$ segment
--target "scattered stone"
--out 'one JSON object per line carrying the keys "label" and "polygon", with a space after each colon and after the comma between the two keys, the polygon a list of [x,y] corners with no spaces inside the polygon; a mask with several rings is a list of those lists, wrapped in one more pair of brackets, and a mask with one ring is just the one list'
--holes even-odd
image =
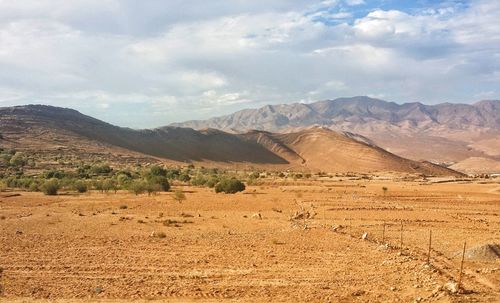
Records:
{"label": "scattered stone", "polygon": [[453,282],[450,281],[444,285],[444,289],[451,294],[455,294],[458,293],[459,289],[459,287],[457,283]]}
{"label": "scattered stone", "polygon": [[355,296],[361,296],[365,294],[366,292],[363,290],[357,290],[353,292],[352,295]]}
{"label": "scattered stone", "polygon": [[252,218],[262,220],[263,218],[261,214],[260,213],[256,213],[252,215]]}
{"label": "scattered stone", "polygon": [[294,220],[309,219],[313,219],[317,214],[316,212],[312,211],[300,210],[302,211],[296,211],[295,213],[290,216],[290,220]]}
{"label": "scattered stone", "polygon": [[368,233],[367,232],[363,233],[363,234],[361,238],[361,239],[366,240],[367,240],[368,237]]}
{"label": "scattered stone", "polygon": [[378,248],[380,250],[388,250],[389,247],[388,244],[381,244],[383,245],[379,245]]}

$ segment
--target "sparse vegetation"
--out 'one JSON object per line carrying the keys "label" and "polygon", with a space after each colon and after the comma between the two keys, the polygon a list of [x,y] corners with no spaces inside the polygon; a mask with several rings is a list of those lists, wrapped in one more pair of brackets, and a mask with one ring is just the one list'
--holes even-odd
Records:
{"label": "sparse vegetation", "polygon": [[60,190],[60,185],[58,180],[56,179],[51,179],[42,184],[41,188],[42,192],[46,195],[57,195],[59,188]]}
{"label": "sparse vegetation", "polygon": [[178,189],[174,192],[173,199],[180,203],[182,203],[185,199],[186,201],[186,196],[182,190]]}
{"label": "sparse vegetation", "polygon": [[147,185],[145,181],[141,180],[136,180],[132,182],[131,182],[129,186],[129,190],[136,195],[142,194],[146,191]]}
{"label": "sparse vegetation", "polygon": [[83,193],[87,192],[88,188],[86,183],[84,181],[78,180],[79,181],[75,181],[73,185],[74,190],[75,190],[79,193]]}
{"label": "sparse vegetation", "polygon": [[235,178],[225,178],[215,185],[215,192],[218,193],[223,192],[228,194],[232,194],[246,190],[245,189],[245,185],[239,180]]}

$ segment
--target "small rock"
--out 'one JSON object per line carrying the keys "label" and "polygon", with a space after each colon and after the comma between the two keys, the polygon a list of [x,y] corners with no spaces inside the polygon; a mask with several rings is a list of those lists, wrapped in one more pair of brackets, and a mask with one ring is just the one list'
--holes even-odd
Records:
{"label": "small rock", "polygon": [[262,219],[262,215],[260,213],[256,213],[252,215],[252,218],[261,220]]}
{"label": "small rock", "polygon": [[16,230],[16,235],[20,235],[24,233],[20,230]]}
{"label": "small rock", "polygon": [[378,248],[380,250],[388,250],[389,247],[388,244],[381,244],[383,245],[379,245]]}
{"label": "small rock", "polygon": [[368,238],[368,234],[366,231],[365,234],[364,232],[361,238],[361,239],[366,240]]}
{"label": "small rock", "polygon": [[459,289],[458,284],[454,282],[449,282],[445,284],[444,287],[445,290],[452,294],[458,293]]}

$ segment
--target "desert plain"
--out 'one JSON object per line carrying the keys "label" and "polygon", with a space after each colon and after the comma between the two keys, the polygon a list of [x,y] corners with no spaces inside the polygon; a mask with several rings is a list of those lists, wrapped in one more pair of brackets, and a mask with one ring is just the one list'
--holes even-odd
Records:
{"label": "desert plain", "polygon": [[[444,180],[408,180],[392,177],[317,178],[313,180],[282,180],[264,179],[236,194],[217,194],[208,188],[174,184],[173,188],[185,192],[186,200],[176,201],[172,193],[163,192],[153,195],[135,195],[126,191],[105,194],[94,191],[82,194],[61,192],[58,196],[46,196],[41,193],[11,191],[0,193],[0,234],[1,302],[220,302],[474,302],[500,302],[500,265],[498,254],[500,239],[500,179]],[[466,246],[461,279],[460,270],[464,242]]]}

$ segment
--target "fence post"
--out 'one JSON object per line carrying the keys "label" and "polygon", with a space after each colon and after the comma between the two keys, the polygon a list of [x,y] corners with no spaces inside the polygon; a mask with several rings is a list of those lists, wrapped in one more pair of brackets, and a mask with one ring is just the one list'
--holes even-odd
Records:
{"label": "fence post", "polygon": [[431,252],[432,238],[432,230],[429,230],[429,242],[428,251],[427,260],[427,264],[430,265],[430,256]]}
{"label": "fence post", "polygon": [[466,241],[464,241],[462,257],[461,262],[459,275],[458,282],[458,290],[461,290],[462,288],[462,276],[464,260],[466,247]]}
{"label": "fence post", "polygon": [[401,220],[401,224],[400,239],[400,250],[402,254],[403,248],[403,220]]}

